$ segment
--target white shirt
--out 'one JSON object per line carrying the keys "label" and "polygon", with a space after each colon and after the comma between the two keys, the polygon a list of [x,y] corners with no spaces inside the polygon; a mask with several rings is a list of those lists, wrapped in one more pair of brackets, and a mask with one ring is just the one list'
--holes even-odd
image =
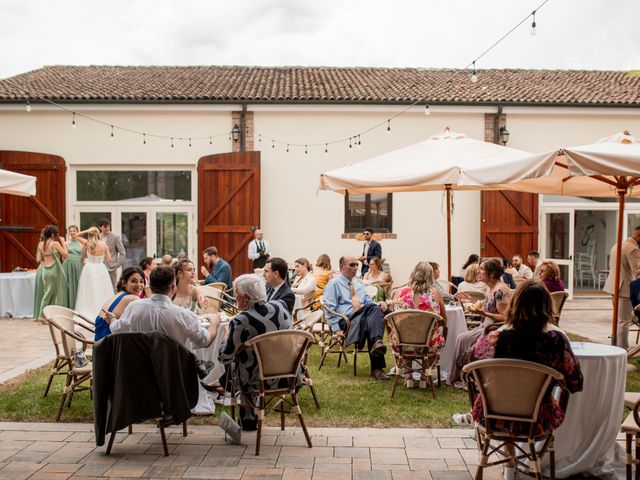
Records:
{"label": "white shirt", "polygon": [[529,280],[533,279],[533,273],[529,267],[523,263],[516,269],[515,269],[517,274],[516,277],[520,277]]}
{"label": "white shirt", "polygon": [[315,293],[316,287],[316,282],[314,276],[309,272],[298,284],[297,286],[291,289],[294,294],[302,295],[305,300],[310,297]]}
{"label": "white shirt", "polygon": [[271,253],[271,248],[268,240],[258,240],[254,239],[249,243],[248,250],[248,258],[252,260],[258,259],[260,256],[258,252],[258,242],[262,242],[264,251],[267,255],[271,256],[272,252]]}
{"label": "white shirt", "polygon": [[187,339],[191,341],[194,348],[204,348],[210,343],[211,339],[209,331],[201,326],[197,316],[191,311],[173,304],[167,295],[159,294],[153,294],[151,298],[132,302],[126,307],[120,318],[112,321],[110,327],[111,333],[130,333],[158,331],[167,335],[185,347]]}

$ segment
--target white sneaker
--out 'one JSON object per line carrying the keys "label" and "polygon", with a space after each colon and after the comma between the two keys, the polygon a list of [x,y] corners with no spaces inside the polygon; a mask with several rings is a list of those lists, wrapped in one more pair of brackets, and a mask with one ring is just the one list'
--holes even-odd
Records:
{"label": "white sneaker", "polygon": [[473,426],[473,419],[470,413],[455,413],[452,417],[453,421],[458,425],[464,427],[469,427]]}

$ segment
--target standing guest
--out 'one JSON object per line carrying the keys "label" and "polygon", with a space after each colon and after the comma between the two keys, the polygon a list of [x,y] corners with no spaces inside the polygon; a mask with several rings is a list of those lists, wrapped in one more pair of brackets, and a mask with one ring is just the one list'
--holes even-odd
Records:
{"label": "standing guest", "polygon": [[111,334],[109,323],[115,319],[120,318],[126,307],[132,302],[139,300],[145,286],[145,283],[143,271],[137,267],[131,267],[124,269],[116,287],[117,293],[106,301],[102,307],[99,313],[95,318],[95,336],[94,341],[98,341],[102,338]]}
{"label": "standing guest", "polygon": [[316,290],[316,281],[311,271],[312,269],[309,261],[305,258],[300,258],[295,261],[295,266],[296,278],[291,289],[294,294],[301,295],[303,300],[303,305],[307,305],[314,295]]}
{"label": "standing guest", "polygon": [[[329,309],[350,319],[350,325],[345,344],[350,345],[356,342],[356,348],[362,349],[366,342],[368,346],[372,377],[379,380],[389,380],[388,376],[384,371],[386,364],[384,356],[386,352],[386,347],[383,342],[384,330],[384,316],[387,311],[387,304],[383,301],[376,304],[367,294],[361,282],[353,281],[357,271],[358,264],[356,256],[342,256],[339,263],[342,275],[331,280],[325,289],[324,298],[324,303]],[[343,337],[347,326],[343,318],[336,315],[327,315],[327,320],[334,335]]]}
{"label": "standing guest", "polygon": [[565,290],[565,286],[560,277],[560,270],[558,265],[552,261],[543,261],[539,270],[538,280],[544,284],[550,293]]}
{"label": "standing guest", "polygon": [[286,304],[288,312],[292,314],[295,304],[295,296],[289,287],[288,268],[288,263],[281,258],[275,257],[268,259],[265,265],[263,275],[267,285],[266,289],[267,301],[282,300]]}
{"label": "standing guest", "polygon": [[[446,345],[443,333],[447,320],[447,316],[442,296],[439,290],[435,286],[435,281],[432,268],[430,264],[426,262],[419,262],[414,268],[409,279],[408,286],[401,289],[399,295],[396,305],[401,309],[417,309],[434,313],[441,316],[444,322],[433,329],[432,336],[429,342],[429,350],[434,354]],[[390,346],[395,350],[397,341],[393,334],[388,329]],[[409,388],[413,387],[413,378],[411,374],[405,374],[405,379]],[[420,387],[425,389],[428,378],[423,377],[420,381]]]}
{"label": "standing guest", "polygon": [[[629,328],[631,324],[633,316],[633,311],[630,299],[630,282],[640,277],[640,250],[639,246],[640,238],[640,226],[637,226],[630,237],[624,240],[621,247],[619,287],[618,314],[617,323],[616,344],[625,349],[629,348],[628,337]],[[609,274],[605,283],[603,290],[613,296],[615,292],[615,276],[617,245],[614,245],[610,251]]]}
{"label": "standing guest", "polygon": [[126,251],[120,236],[116,235],[111,232],[111,224],[110,220],[106,218],[102,218],[99,222],[99,226],[101,234],[100,239],[105,242],[109,250],[110,255],[108,260],[105,256],[106,264],[112,284],[113,289],[116,287],[117,271],[124,263],[127,259],[126,255]]}
{"label": "standing guest", "polygon": [[268,259],[270,258],[272,251],[269,242],[263,238],[264,236],[263,231],[257,228],[254,232],[254,240],[249,243],[248,250],[248,258],[253,261],[253,269],[264,268]]}
{"label": "standing guest", "polygon": [[464,275],[464,281],[458,285],[458,292],[464,293],[465,292],[475,292],[485,294],[487,288],[486,284],[479,280],[479,275],[479,264],[475,263],[471,263],[467,268]]}
{"label": "standing guest", "polygon": [[194,264],[187,258],[179,259],[174,267],[173,266],[176,279],[176,291],[171,301],[176,305],[180,306],[194,312],[199,308],[206,309],[208,302],[206,296],[202,293],[200,289],[196,284],[196,272]]}
{"label": "standing guest", "polygon": [[[482,307],[473,309],[475,314],[484,317],[483,323],[472,330],[460,334],[455,341],[454,354],[453,358],[457,359],[473,345],[481,335],[486,327],[501,324],[505,321],[511,294],[509,287],[500,280],[504,270],[501,258],[487,258],[480,265],[479,278],[487,287]],[[462,386],[459,382],[460,378],[460,370],[455,361],[448,382],[457,387]],[[463,293],[458,293],[456,297],[462,301],[472,300]]]}
{"label": "standing guest", "polygon": [[333,273],[330,258],[327,254],[321,254],[318,258],[313,268],[313,273],[316,284],[316,291],[313,297],[313,301],[320,299],[328,282],[333,278]]}
{"label": "standing guest", "polygon": [[533,268],[533,279],[537,281],[543,261],[540,258],[540,253],[537,251],[530,251],[527,256],[527,261],[529,265]]}
{"label": "standing guest", "polygon": [[518,282],[524,280],[529,280],[533,279],[533,273],[531,269],[527,265],[523,263],[521,255],[516,254],[512,258],[512,266],[515,272],[512,274],[515,281]]}
{"label": "standing guest", "polygon": [[69,309],[75,309],[78,289],[78,285],[83,266],[82,259],[83,246],[86,241],[84,238],[78,236],[79,230],[76,225],[70,225],[67,229],[69,240],[67,243],[68,255],[62,266],[64,271],[67,282],[67,304]]}
{"label": "standing guest", "polygon": [[173,265],[173,260],[174,262],[173,256],[169,254],[166,254],[161,257],[161,261],[160,265],[166,267],[172,267]]}
{"label": "standing guest", "polygon": [[145,257],[141,259],[139,264],[144,274],[145,287],[141,294],[141,298],[148,298],[152,295],[149,287],[149,276],[152,271],[157,267],[157,264],[152,257]]}
{"label": "standing guest", "polygon": [[389,289],[392,283],[392,279],[390,274],[388,274],[382,270],[382,263],[380,259],[375,257],[370,261],[369,269],[365,274],[363,278],[363,283],[370,285],[375,285],[378,289],[378,293],[375,299],[381,300],[385,300],[389,292]]}
{"label": "standing guest", "polygon": [[191,311],[172,304],[171,299],[174,295],[176,290],[175,274],[173,268],[160,266],[151,273],[150,278],[151,298],[133,302],[124,309],[121,317],[110,322],[111,333],[143,332],[151,332],[155,331],[163,333],[185,347],[188,339],[193,348],[204,348],[210,346],[214,341],[220,322],[220,315],[209,315],[210,325],[208,329],[202,326],[197,316]]}
{"label": "standing guest", "polygon": [[[232,373],[234,384],[239,386],[241,392],[246,392],[256,391],[258,386],[258,368],[254,351],[250,349],[242,349],[243,343],[260,334],[281,330],[291,329],[292,325],[291,316],[283,300],[267,302],[264,282],[256,275],[246,274],[238,277],[235,281],[233,286],[238,307],[243,311],[230,320],[228,337],[221,347],[218,359],[225,365],[233,364]],[[247,431],[256,430],[257,424],[257,418],[253,409],[240,406],[240,417],[243,430]],[[266,263],[265,268],[270,264]]]}
{"label": "standing guest", "polygon": [[219,257],[218,251],[215,246],[207,247],[203,252],[203,261],[204,265],[201,268],[201,274],[205,277],[204,282],[205,285],[216,282],[220,282],[225,283],[227,291],[231,291],[233,286],[233,280],[231,266],[223,259]]}
{"label": "standing guest", "polygon": [[114,294],[114,290],[111,284],[110,276],[106,266],[110,260],[110,253],[106,243],[100,240],[100,232],[96,227],[92,227],[87,230],[78,233],[78,236],[87,235],[87,240],[83,246],[83,256],[86,260],[81,274],[78,286],[78,295],[76,303],[76,310],[88,318],[95,318],[104,302]]}
{"label": "standing guest", "polygon": [[362,263],[361,272],[361,277],[363,277],[368,270],[371,260],[376,257],[380,259],[382,258],[382,249],[381,244],[374,239],[373,238],[374,231],[370,228],[366,228],[363,233],[363,235],[365,242],[363,246],[362,255],[357,259]]}
{"label": "standing guest", "polygon": [[432,267],[434,279],[434,288],[438,289],[442,296],[445,302],[450,302],[455,300],[454,295],[450,293],[437,281],[440,277],[440,268],[438,263],[434,262],[429,262],[430,266]]}
{"label": "standing guest", "polygon": [[41,240],[37,246],[36,259],[39,265],[36,275],[36,283],[34,303],[34,312],[35,318],[41,318],[43,307],[50,305],[65,306],[66,289],[67,289],[65,276],[61,261],[67,257],[68,252],[64,238],[59,235],[58,227],[54,225],[48,225],[42,232]]}

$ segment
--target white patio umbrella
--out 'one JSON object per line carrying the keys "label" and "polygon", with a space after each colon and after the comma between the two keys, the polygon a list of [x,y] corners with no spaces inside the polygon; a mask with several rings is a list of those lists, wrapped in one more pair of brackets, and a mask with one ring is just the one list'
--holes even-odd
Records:
{"label": "white patio umbrella", "polygon": [[20,174],[15,172],[0,169],[0,194],[6,194],[24,196],[36,196],[36,178],[32,176]]}
{"label": "white patio umbrella", "polygon": [[347,166],[323,173],[320,178],[320,189],[331,190],[341,193],[409,192],[442,190],[446,191],[447,216],[447,264],[450,280],[451,274],[451,190],[462,190],[483,189],[488,185],[512,182],[548,174],[553,166],[554,159],[549,155],[539,158],[528,152],[468,138],[463,134],[456,133],[447,128],[442,134],[433,136],[427,140]]}
{"label": "white patio umbrella", "polygon": [[629,196],[640,197],[640,180],[640,139],[631,135],[626,131],[603,139],[593,144],[566,148],[533,157],[529,160],[533,163],[540,162],[541,167],[546,168],[550,161],[553,166],[550,175],[509,184],[497,185],[490,188],[535,193],[597,197],[618,197],[619,201],[615,274],[615,285],[613,302],[612,345],[616,344],[617,319],[620,282],[620,264],[625,198]]}

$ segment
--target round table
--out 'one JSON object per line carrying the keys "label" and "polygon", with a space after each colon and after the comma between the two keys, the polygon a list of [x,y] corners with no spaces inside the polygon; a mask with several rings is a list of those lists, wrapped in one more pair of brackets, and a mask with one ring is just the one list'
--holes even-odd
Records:
{"label": "round table", "polygon": [[0,316],[8,316],[16,318],[31,318],[34,314],[33,310],[34,306],[35,284],[35,272],[13,272],[11,273],[0,273]]}
{"label": "round table", "polygon": [[467,325],[462,306],[452,306],[446,305],[447,323],[447,339],[443,348],[440,354],[440,359],[441,371],[444,378],[451,370],[455,361],[454,354],[456,339],[462,333],[467,331]]}
{"label": "round table", "polygon": [[[564,478],[581,473],[588,473],[598,478],[616,478],[612,464],[615,441],[619,430],[623,411],[627,360],[626,351],[618,347],[593,343],[571,342],[572,349],[579,362],[584,379],[583,391],[571,395],[569,401],[564,422],[555,432],[556,454],[556,478]],[[549,462],[546,454],[544,463]]]}

